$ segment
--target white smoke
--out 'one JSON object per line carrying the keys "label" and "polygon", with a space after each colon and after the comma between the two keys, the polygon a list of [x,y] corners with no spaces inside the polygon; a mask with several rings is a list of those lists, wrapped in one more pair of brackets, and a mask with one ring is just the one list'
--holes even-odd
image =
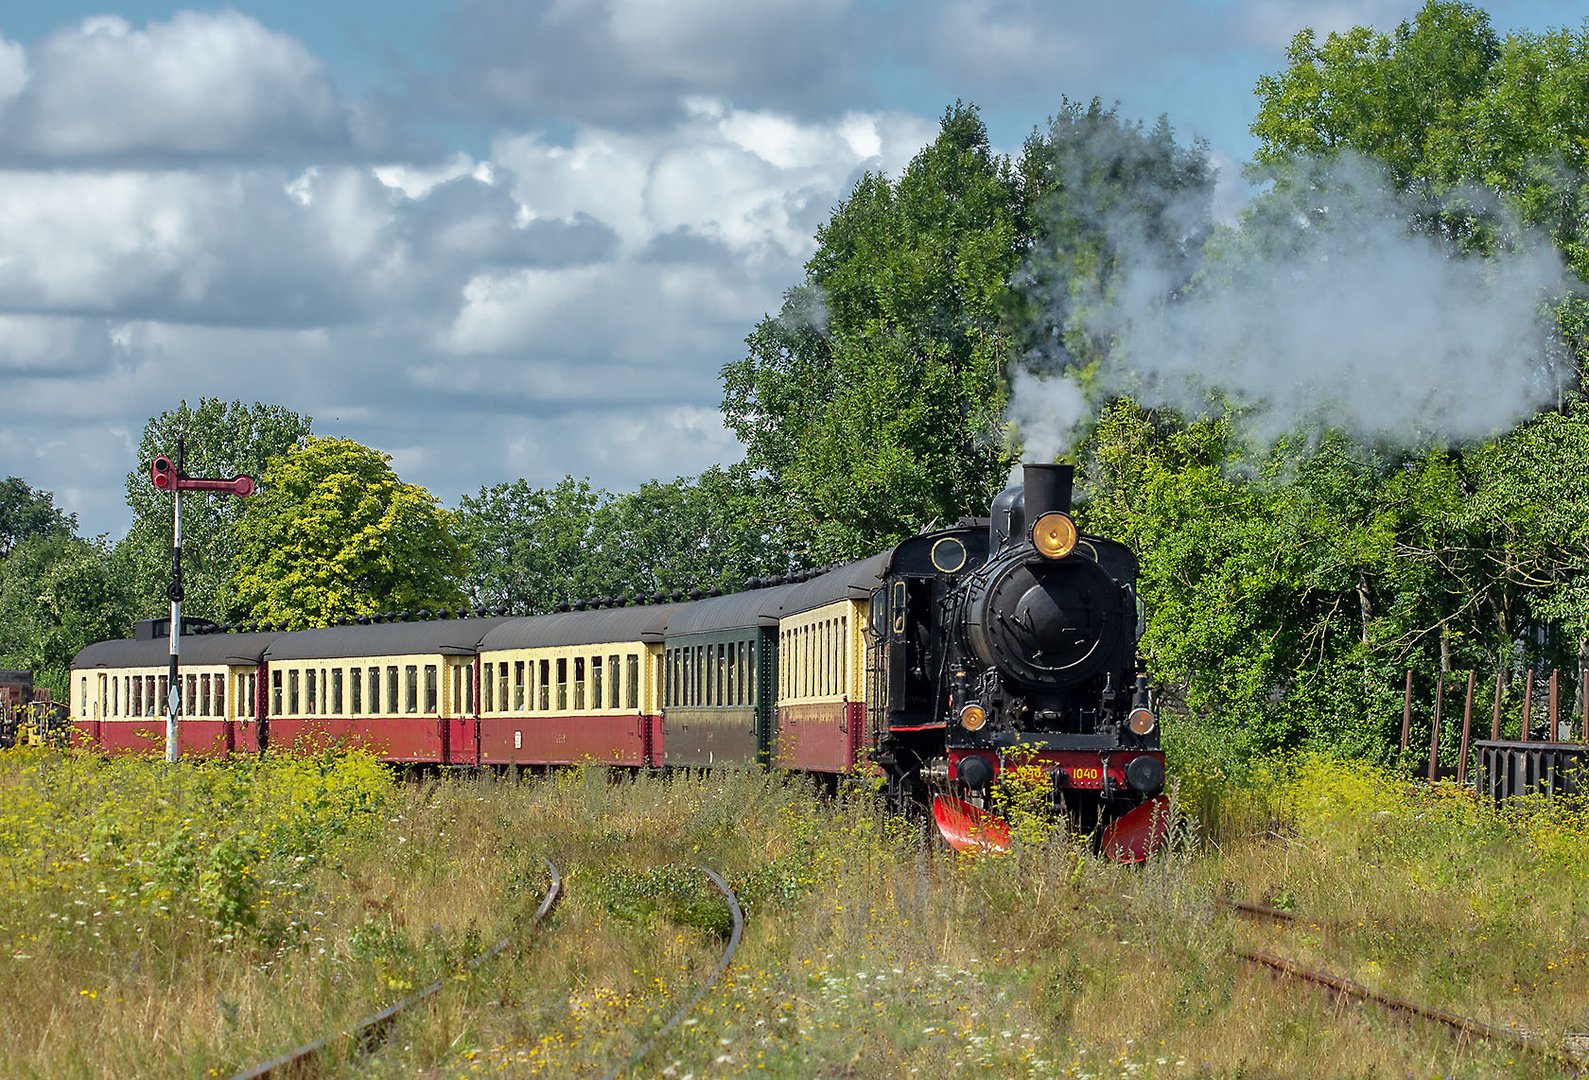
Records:
{"label": "white smoke", "polygon": [[[1562,381],[1561,351],[1547,305],[1582,287],[1567,271],[1548,235],[1521,229],[1480,193],[1459,193],[1469,211],[1477,205],[1500,239],[1491,257],[1464,256],[1413,224],[1414,215],[1440,211],[1399,195],[1378,166],[1361,158],[1345,157],[1302,165],[1283,192],[1260,197],[1234,229],[1216,235],[1197,278],[1171,298],[1162,261],[1145,248],[1120,250],[1124,274],[1105,302],[1091,309],[1080,323],[1095,340],[1114,341],[1097,380],[1099,393],[1128,394],[1146,406],[1170,406],[1190,417],[1230,412],[1260,446],[1287,432],[1339,429],[1369,441],[1405,446],[1473,440],[1510,428],[1555,398]],[[1029,398],[1034,380],[1016,378],[1011,410],[1032,442],[1031,418],[1045,407]]]}
{"label": "white smoke", "polygon": [[1006,413],[1007,419],[1018,431],[1023,443],[1019,461],[1029,463],[1051,463],[1067,450],[1083,422],[1093,411],[1084,391],[1074,380],[1064,375],[1042,376],[1020,369],[1012,372],[1010,401]]}

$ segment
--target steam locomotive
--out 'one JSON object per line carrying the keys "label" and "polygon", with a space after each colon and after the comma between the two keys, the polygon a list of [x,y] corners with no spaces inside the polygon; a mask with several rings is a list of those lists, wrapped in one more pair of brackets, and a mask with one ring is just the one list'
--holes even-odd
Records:
{"label": "steam locomotive", "polygon": [[183,640],[183,672],[170,687],[165,625],[147,619],[133,639],[91,644],[72,663],[72,723],[80,739],[118,753],[162,746],[168,701],[178,698],[180,752],[210,756],[340,741],[373,749],[394,762],[471,767],[548,766],[590,762],[636,767],[755,765],[834,777],[861,767],[880,770],[893,795],[921,803],[933,800],[940,828],[955,846],[999,846],[1006,841],[987,804],[1000,773],[1015,764],[1037,765],[1052,785],[1052,798],[1085,824],[1111,823],[1110,845],[1140,858],[1152,844],[1164,771],[1156,722],[1134,648],[1141,631],[1134,556],[1124,545],[1078,532],[1070,513],[1071,467],[1035,464],[994,502],[990,516],[923,533],[869,558],[794,579],[753,582],[742,592],[716,596],[603,599],[537,617],[462,611],[374,616],[307,631],[213,627]]}

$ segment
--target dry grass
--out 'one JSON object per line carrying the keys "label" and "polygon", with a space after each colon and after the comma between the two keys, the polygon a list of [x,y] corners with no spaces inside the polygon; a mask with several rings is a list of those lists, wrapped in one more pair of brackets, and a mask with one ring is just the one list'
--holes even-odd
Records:
{"label": "dry grass", "polygon": [[[1141,870],[1104,864],[1067,836],[1031,839],[1003,858],[949,856],[916,825],[888,816],[863,792],[822,799],[800,781],[749,773],[618,778],[596,768],[513,782],[478,777],[403,785],[356,756],[177,769],[33,751],[0,756],[0,1071],[8,1075],[196,1075],[234,1071],[333,1029],[458,966],[540,902],[545,854],[565,871],[567,896],[546,932],[528,938],[400,1023],[373,1057],[325,1063],[355,1075],[595,1075],[621,1063],[716,963],[727,918],[697,865],[721,869],[747,905],[748,935],[726,979],[632,1076],[1259,1076],[1548,1075],[1552,1065],[1270,977],[1232,957],[1233,947],[1262,947],[1399,995],[1559,1039],[1589,1029],[1589,819],[1555,806],[1496,813],[1453,791],[1401,785],[1370,769],[1308,758],[1197,797],[1218,832],[1183,827],[1174,850]],[[1304,916],[1288,927],[1241,923],[1217,902],[1223,896],[1277,903]],[[107,845],[104,820],[122,823]]]}

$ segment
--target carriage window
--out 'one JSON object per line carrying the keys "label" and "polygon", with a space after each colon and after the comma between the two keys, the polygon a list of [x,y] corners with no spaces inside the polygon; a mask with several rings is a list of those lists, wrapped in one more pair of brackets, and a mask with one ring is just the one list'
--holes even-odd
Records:
{"label": "carriage window", "polygon": [[428,714],[436,713],[438,709],[439,690],[438,685],[438,665],[425,665],[425,700],[424,711]]}
{"label": "carriage window", "polygon": [[538,672],[539,676],[538,692],[539,696],[539,706],[542,711],[549,711],[551,706],[550,675],[550,661],[542,658],[539,662]]}
{"label": "carriage window", "polygon": [[362,689],[363,685],[362,672],[360,668],[354,667],[349,672],[350,710],[352,715],[360,715],[362,711]]}
{"label": "carriage window", "polygon": [[312,669],[306,672],[306,714],[313,715],[317,713],[318,699],[317,687],[318,681],[316,671]]}
{"label": "carriage window", "polygon": [[144,677],[144,714],[150,716],[156,715],[158,703],[156,692],[156,676],[150,675]]}
{"label": "carriage window", "polygon": [[200,715],[211,716],[212,676],[208,674],[200,675],[200,693],[198,711]]}
{"label": "carriage window", "polygon": [[405,683],[404,712],[412,714],[418,712],[418,669],[417,665],[404,665]]}
{"label": "carriage window", "polygon": [[508,668],[508,662],[503,661],[498,664],[499,710],[505,712],[509,710],[509,696],[508,687],[509,683]]}
{"label": "carriage window", "polygon": [[381,672],[379,666],[373,666],[368,669],[368,710],[371,715],[377,714],[381,711],[380,676]]}
{"label": "carriage window", "polygon": [[602,656],[591,657],[590,666],[591,698],[592,709],[600,709],[603,703],[602,683],[603,663]]}
{"label": "carriage window", "polygon": [[257,673],[250,673],[247,677],[247,715],[252,717],[257,715],[256,701],[257,681]]}
{"label": "carriage window", "polygon": [[495,709],[495,680],[493,676],[494,664],[484,664],[482,685],[483,695],[483,711],[489,713]]}
{"label": "carriage window", "polygon": [[386,670],[387,675],[386,686],[386,708],[388,712],[394,714],[400,711],[399,692],[399,676],[398,667],[394,665],[389,665]]}
{"label": "carriage window", "polygon": [[129,710],[130,715],[138,716],[142,714],[143,678],[139,676],[131,678],[130,687]]}
{"label": "carriage window", "polygon": [[193,716],[197,714],[197,676],[190,674],[184,677],[183,685],[184,707],[183,711],[186,716]]}
{"label": "carriage window", "polygon": [[343,692],[344,680],[344,673],[342,668],[335,668],[331,670],[330,711],[335,715],[342,715],[344,708]]}
{"label": "carriage window", "polygon": [[300,689],[301,675],[298,670],[294,669],[288,672],[288,715],[298,715],[300,710]]}
{"label": "carriage window", "polygon": [[471,714],[475,711],[474,698],[474,667],[470,665],[463,668],[464,677],[465,699],[464,709],[466,713]]}
{"label": "carriage window", "polygon": [[[283,700],[282,673],[279,669],[271,673],[272,679],[272,694],[271,715],[283,715]],[[162,678],[162,692],[164,687]]]}
{"label": "carriage window", "polygon": [[627,673],[626,677],[627,695],[627,709],[639,709],[639,657],[631,653],[627,658]]}
{"label": "carriage window", "polygon": [[451,692],[451,710],[454,715],[459,715],[463,712],[462,691],[462,677],[463,669],[461,665],[452,666]]}
{"label": "carriage window", "polygon": [[568,662],[566,658],[558,658],[556,662],[557,680],[557,708],[561,711],[568,709]]}
{"label": "carriage window", "polygon": [[226,716],[226,680],[224,676],[216,675],[214,679],[213,689],[214,695],[214,716]]}
{"label": "carriage window", "polygon": [[514,688],[513,699],[514,703],[513,708],[520,711],[524,710],[526,705],[526,661],[515,661],[513,665],[513,680]]}

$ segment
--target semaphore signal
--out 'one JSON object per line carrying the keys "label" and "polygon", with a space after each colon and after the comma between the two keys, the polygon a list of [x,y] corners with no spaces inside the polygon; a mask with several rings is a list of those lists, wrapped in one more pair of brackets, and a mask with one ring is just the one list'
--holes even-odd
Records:
{"label": "semaphore signal", "polygon": [[185,471],[184,437],[180,436],[175,460],[165,454],[156,456],[150,466],[151,481],[158,490],[171,492],[173,511],[173,535],[171,580],[167,590],[170,603],[170,653],[167,708],[166,761],[174,764],[178,759],[178,727],[182,703],[179,663],[181,624],[181,604],[184,598],[181,561],[181,511],[180,494],[185,491],[219,492],[245,498],[255,491],[255,481],[250,477],[241,474],[230,479],[190,477]]}

